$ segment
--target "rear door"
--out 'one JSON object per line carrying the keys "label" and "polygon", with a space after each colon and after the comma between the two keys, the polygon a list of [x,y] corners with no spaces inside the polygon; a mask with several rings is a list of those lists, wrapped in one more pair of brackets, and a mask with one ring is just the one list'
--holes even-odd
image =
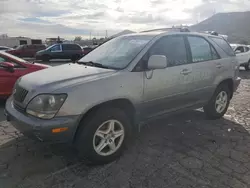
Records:
{"label": "rear door", "polygon": [[71,59],[72,56],[74,51],[73,52],[73,48],[71,44],[63,44],[62,47],[63,52],[65,60],[66,59]]}
{"label": "rear door", "polygon": [[209,41],[204,38],[200,36],[192,35],[187,35],[187,39],[189,46],[192,62],[190,69],[193,71],[187,77],[188,87],[191,93],[190,98],[193,102],[198,103],[202,103],[206,101],[212,94],[214,90],[214,85],[213,85],[215,78],[217,72],[216,67],[222,66],[218,60],[220,59],[220,58],[214,47],[209,42]]}

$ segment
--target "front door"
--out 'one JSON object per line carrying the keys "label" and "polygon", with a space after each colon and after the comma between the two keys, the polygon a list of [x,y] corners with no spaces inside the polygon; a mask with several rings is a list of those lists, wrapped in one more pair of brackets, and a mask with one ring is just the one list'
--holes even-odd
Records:
{"label": "front door", "polygon": [[239,61],[240,64],[246,63],[247,61],[248,55],[249,54],[245,53],[245,49],[244,46],[238,46],[235,50],[235,52],[237,52],[236,56],[238,61]]}
{"label": "front door", "polygon": [[50,55],[52,58],[53,59],[63,59],[64,58],[64,54],[62,50],[62,45],[61,44],[57,44],[55,45],[49,50],[51,50],[50,53],[51,51]]}
{"label": "front door", "polygon": [[185,41],[183,35],[173,35],[160,38],[150,49],[147,56],[149,57],[152,55],[164,55],[167,57],[168,65],[167,69],[151,70],[144,72],[144,84],[143,107],[142,111],[145,117],[151,117],[163,114],[167,112],[174,111],[189,105],[188,92],[188,83],[186,82],[187,76],[191,73],[190,68],[189,60]]}

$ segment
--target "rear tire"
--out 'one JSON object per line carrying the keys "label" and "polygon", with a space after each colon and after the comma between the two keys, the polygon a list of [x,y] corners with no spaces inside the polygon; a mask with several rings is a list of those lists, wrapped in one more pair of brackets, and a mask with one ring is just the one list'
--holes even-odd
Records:
{"label": "rear tire", "polygon": [[73,55],[71,58],[71,61],[75,62],[76,61],[80,59],[80,55],[76,54],[77,55]]}
{"label": "rear tire", "polygon": [[250,59],[247,64],[247,65],[244,66],[246,71],[249,71],[250,69]]}
{"label": "rear tire", "polygon": [[95,111],[90,114],[80,123],[79,128],[76,134],[75,143],[74,141],[75,146],[78,151],[80,157],[86,159],[89,163],[94,164],[105,164],[111,162],[120,157],[126,145],[131,132],[131,122],[126,114],[121,109],[115,108],[109,107],[111,108],[101,108]]}
{"label": "rear tire", "polygon": [[210,100],[207,105],[203,107],[204,111],[206,115],[209,119],[218,119],[222,117],[223,117],[227,110],[230,103],[230,101],[232,94],[227,84],[222,84],[218,86],[213,96]]}

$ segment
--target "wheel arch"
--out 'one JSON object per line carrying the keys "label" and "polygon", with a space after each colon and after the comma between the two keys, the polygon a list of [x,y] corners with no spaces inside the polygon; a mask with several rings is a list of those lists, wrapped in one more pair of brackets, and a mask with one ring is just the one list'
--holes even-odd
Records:
{"label": "wheel arch", "polygon": [[218,84],[217,88],[222,85],[227,85],[231,93],[230,100],[233,96],[234,88],[234,82],[232,78],[228,78],[222,81]]}
{"label": "wheel arch", "polygon": [[123,98],[118,98],[120,99],[116,99],[99,103],[87,110],[86,111],[80,118],[75,132],[74,135],[74,141],[75,141],[76,136],[79,129],[85,126],[84,125],[80,123],[83,121],[88,117],[99,109],[102,108],[106,108],[110,107],[117,108],[122,110],[127,114],[131,121],[131,124],[134,125],[135,119],[136,110],[134,105],[129,99]]}

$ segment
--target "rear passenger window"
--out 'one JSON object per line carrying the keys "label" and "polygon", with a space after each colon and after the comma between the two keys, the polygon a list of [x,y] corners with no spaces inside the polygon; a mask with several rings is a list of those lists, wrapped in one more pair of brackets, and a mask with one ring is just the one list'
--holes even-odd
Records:
{"label": "rear passenger window", "polygon": [[[213,48],[206,40],[200,37],[193,36],[189,36],[187,37],[190,45],[192,57],[192,61],[195,62],[200,62],[207,61],[215,59],[218,59],[218,56],[215,50]],[[217,57],[215,56],[217,55]]]}
{"label": "rear passenger window", "polygon": [[226,42],[223,38],[215,37],[208,37],[217,44],[228,56],[235,56],[235,54],[232,48],[228,43],[229,42]]}
{"label": "rear passenger window", "polygon": [[81,47],[77,45],[72,45],[71,49],[72,47],[72,50],[81,50]]}
{"label": "rear passenger window", "polygon": [[186,64],[188,63],[187,56],[186,48],[185,43],[183,36],[166,36],[168,37],[163,37],[157,41],[155,45],[150,49],[149,53],[150,57],[152,55],[164,55],[167,57],[168,61],[168,67],[175,66]]}
{"label": "rear passenger window", "polygon": [[81,50],[81,49],[78,45],[70,44],[64,44],[63,46],[63,50]]}

